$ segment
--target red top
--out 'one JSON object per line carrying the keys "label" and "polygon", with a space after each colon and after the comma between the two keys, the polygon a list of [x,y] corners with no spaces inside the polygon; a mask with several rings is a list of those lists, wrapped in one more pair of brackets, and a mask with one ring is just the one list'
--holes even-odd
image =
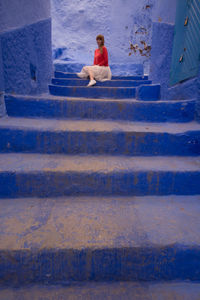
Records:
{"label": "red top", "polygon": [[96,49],[95,52],[94,61],[94,65],[105,66],[109,66],[108,63],[108,52],[106,47],[104,45],[103,47],[103,53],[100,52],[100,49]]}

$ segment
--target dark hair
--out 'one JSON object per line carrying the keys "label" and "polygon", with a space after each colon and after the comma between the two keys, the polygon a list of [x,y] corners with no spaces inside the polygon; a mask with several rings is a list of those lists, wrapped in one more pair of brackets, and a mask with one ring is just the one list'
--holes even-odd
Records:
{"label": "dark hair", "polygon": [[97,34],[96,40],[101,40],[102,44],[103,47],[104,45],[105,40],[103,35],[99,34],[98,36]]}

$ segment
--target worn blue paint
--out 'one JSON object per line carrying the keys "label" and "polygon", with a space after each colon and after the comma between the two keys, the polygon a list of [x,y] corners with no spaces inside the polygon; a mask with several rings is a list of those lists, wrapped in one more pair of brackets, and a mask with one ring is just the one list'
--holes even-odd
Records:
{"label": "worn blue paint", "polygon": [[0,36],[2,51],[3,66],[4,88],[6,93],[27,94],[37,94],[48,91],[48,83],[50,83],[52,72],[51,42],[51,19],[46,19],[30,25],[4,32]]}
{"label": "worn blue paint", "polygon": [[0,40],[0,119],[3,115],[4,117],[6,113],[5,105],[4,96],[4,85],[3,68],[2,53],[1,42],[1,38]]}
{"label": "worn blue paint", "polygon": [[139,299],[152,300],[156,300],[161,299],[162,295],[165,299],[169,299],[173,296],[177,300],[199,300],[200,290],[200,283],[198,282],[173,281],[169,282],[122,282],[116,281],[118,282],[77,282],[60,285],[50,285],[46,286],[34,285],[30,285],[23,287],[3,287],[0,292],[0,297],[11,300],[19,299],[23,299],[24,295],[28,298],[36,299],[39,298],[51,298],[55,300],[66,299],[71,299],[76,300],[83,298],[89,300],[98,299],[96,300],[107,299],[113,300],[128,299],[137,299],[139,294]]}
{"label": "worn blue paint", "polygon": [[[73,249],[33,251],[28,250],[8,252],[0,252],[1,262],[0,261],[1,278],[1,282],[5,284],[14,284],[19,285],[31,283],[52,284],[63,283],[70,281],[129,281],[178,280],[200,280],[200,246],[186,247],[179,245],[172,245],[164,247],[154,247],[122,248],[100,249],[98,250],[88,249],[79,250]],[[91,258],[88,264],[87,256]]]}
{"label": "worn blue paint", "polygon": [[[122,281],[189,280],[200,280],[200,243],[199,196],[189,197],[172,197],[136,197],[122,198],[112,197],[108,198],[98,197],[73,197],[53,199],[20,199],[16,200],[4,199],[0,201],[1,232],[5,237],[4,243],[8,244],[10,235],[17,237],[9,249],[0,250],[0,283],[6,285],[13,285],[18,286],[29,283],[52,284],[69,284],[75,281]],[[5,211],[9,211],[10,218],[17,221],[14,229],[11,220],[9,225]],[[53,233],[50,239],[46,240],[41,236],[49,234],[50,227]],[[20,227],[24,219],[26,223]],[[80,223],[83,228],[80,232]],[[77,237],[81,239],[80,244]]]}
{"label": "worn blue paint", "polygon": [[[133,196],[156,195],[193,195],[200,194],[200,188],[199,183],[200,179],[199,162],[198,158],[177,158],[170,157],[156,159],[152,157],[113,157],[109,164],[109,157],[103,156],[89,157],[85,156],[77,157],[79,156],[66,157],[46,156],[39,154],[15,154],[1,154],[0,159],[1,166],[0,177],[0,198],[7,198],[32,197],[53,197],[75,195],[100,195],[105,196],[114,195]],[[179,171],[173,166],[178,166]]]}
{"label": "worn blue paint", "polygon": [[[152,26],[152,48],[151,52],[150,73],[150,79],[155,83],[161,85],[161,99],[175,99],[177,98],[170,98],[167,93],[169,81],[171,62],[171,55],[173,42],[174,30],[174,25],[157,22],[154,22]],[[157,41],[159,36],[159,42]]]}
{"label": "worn blue paint", "polygon": [[0,40],[0,92],[4,91],[4,82],[3,69],[3,65],[2,54],[1,39]]}
{"label": "worn blue paint", "polygon": [[135,98],[136,90],[136,88],[132,88],[130,87],[126,88],[116,87],[94,87],[96,86],[90,87],[78,87],[80,86],[65,87],[57,85],[49,85],[49,90],[51,95],[60,96],[76,97],[95,98],[106,98],[121,99],[125,98],[126,99],[131,98]]}
{"label": "worn blue paint", "polygon": [[6,110],[4,98],[4,93],[0,91],[0,118],[6,115]]}
{"label": "worn blue paint", "polygon": [[136,99],[139,100],[145,100],[149,101],[156,100],[160,100],[160,85],[142,85],[137,88],[137,92]]}
{"label": "worn blue paint", "polygon": [[7,111],[9,116],[24,117],[33,117],[54,118],[65,119],[69,118],[98,119],[102,120],[107,119],[152,122],[187,122],[195,120],[197,118],[196,113],[196,101],[158,101],[156,102],[136,101],[128,100],[130,101],[120,100],[121,101],[112,100],[108,101],[104,100],[91,100],[79,99],[73,100],[69,98],[51,98],[50,96],[42,97],[32,97],[7,95],[5,99]]}
{"label": "worn blue paint", "polygon": [[[119,87],[135,87],[141,85],[147,84],[151,84],[151,81],[149,80],[111,80],[109,81],[101,82],[97,81],[96,86]],[[52,84],[56,85],[69,86],[86,86],[89,82],[89,80],[73,79],[65,79],[53,78],[52,80]]]}
{"label": "worn blue paint", "polygon": [[[134,131],[118,129],[114,131],[109,129],[102,131],[95,130],[93,129],[85,131],[77,130],[62,130],[54,124],[55,128],[53,129],[43,128],[44,124],[39,128],[35,129],[33,124],[32,129],[26,126],[26,121],[22,120],[24,128],[21,128],[17,123],[15,127],[0,123],[0,138],[1,142],[0,147],[0,152],[6,153],[13,152],[43,153],[54,154],[82,154],[80,153],[91,154],[130,155],[145,156],[167,155],[192,156],[200,155],[200,126],[198,131],[193,131],[174,133],[170,133],[166,131],[160,133],[156,132],[140,131],[136,129]],[[49,120],[46,125],[53,126]],[[95,125],[92,123],[91,127]]]}
{"label": "worn blue paint", "polygon": [[171,99],[198,99],[198,94],[197,83],[198,77],[193,77],[195,78],[189,79],[187,80],[177,84],[176,85],[171,87],[167,90],[165,91],[167,99],[169,97],[171,97]]}

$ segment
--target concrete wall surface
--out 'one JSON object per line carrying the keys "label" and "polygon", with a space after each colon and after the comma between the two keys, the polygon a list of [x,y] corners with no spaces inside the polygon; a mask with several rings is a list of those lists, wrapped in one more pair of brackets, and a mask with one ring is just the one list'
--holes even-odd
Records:
{"label": "concrete wall surface", "polygon": [[51,15],[50,2],[49,0],[31,0],[33,1],[27,0],[0,0],[0,32],[11,30],[18,28],[20,28],[36,22],[50,18]]}
{"label": "concrete wall surface", "polygon": [[0,62],[2,61],[0,72],[0,89],[5,91],[6,93],[27,94],[34,94],[46,92],[52,75],[52,61],[51,38],[50,0],[39,1],[41,0],[7,0],[9,1],[0,0],[0,41],[1,49]]}
{"label": "concrete wall surface", "polygon": [[96,47],[96,34],[104,34],[109,53],[109,59],[111,64],[115,63],[138,64],[148,64],[148,58],[137,53],[129,56],[130,50],[130,43],[137,44],[142,47],[140,41],[145,40],[146,44],[151,44],[151,35],[152,15],[155,4],[155,0],[100,0],[96,1],[82,0],[52,0],[53,44],[54,59],[61,59],[64,61],[75,61],[88,64],[93,63],[93,59],[94,51]]}
{"label": "concrete wall surface", "polygon": [[174,24],[175,23],[176,11],[176,1],[178,0],[156,0],[155,2],[155,6],[153,11],[152,18],[153,22],[158,22]]}

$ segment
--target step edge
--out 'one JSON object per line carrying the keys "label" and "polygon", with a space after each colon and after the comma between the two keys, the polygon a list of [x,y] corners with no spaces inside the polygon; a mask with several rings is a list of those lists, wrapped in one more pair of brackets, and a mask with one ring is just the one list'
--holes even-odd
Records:
{"label": "step edge", "polygon": [[38,101],[39,100],[50,101],[55,100],[70,101],[68,100],[75,101],[88,101],[101,102],[105,101],[106,102],[120,102],[125,103],[126,100],[128,102],[126,103],[136,104],[134,103],[141,104],[147,104],[149,103],[157,105],[162,103],[171,104],[184,103],[182,104],[192,103],[196,103],[198,100],[196,98],[192,99],[174,100],[161,100],[155,101],[149,100],[151,101],[142,100],[138,100],[134,98],[130,100],[131,99],[122,98],[124,99],[119,98],[114,99],[104,98],[99,99],[86,97],[56,96],[50,95],[52,94],[33,95],[29,95],[19,94],[15,95],[9,94],[5,94],[5,100],[9,102],[9,98],[15,98],[19,100],[23,100],[23,101],[27,99]]}
{"label": "step edge", "polygon": [[[158,131],[151,129],[146,130],[141,128],[141,130],[137,129],[136,130],[132,129],[126,130],[126,128],[121,128],[127,126],[141,126],[139,125],[145,122],[137,122],[129,121],[127,125],[125,120],[123,123],[123,120],[115,121],[111,119],[106,120],[90,119],[68,119],[62,120],[51,118],[31,118],[12,117],[6,116],[0,120],[0,130],[20,130],[27,131],[50,132],[57,132],[55,133],[67,132],[92,133],[90,132],[101,133],[113,133],[113,134],[122,132],[127,133],[155,134],[159,134],[180,135],[190,133],[200,132],[200,123],[196,122],[179,123],[173,122],[151,122],[143,124],[141,127],[146,127],[167,125],[171,126],[176,125],[179,127],[185,127],[193,125],[199,125],[199,128],[192,129],[194,128],[189,129],[185,128],[185,130],[173,131],[167,130]],[[88,123],[95,125],[95,123],[102,125],[108,123],[118,126],[120,128],[114,129],[116,128],[106,129],[98,129],[92,128],[94,129],[79,130],[79,128],[75,129],[65,128],[67,129],[57,128],[60,126],[70,122],[83,124]],[[53,128],[44,128],[42,123],[40,128],[36,125],[31,125],[31,127],[25,123],[32,120],[39,120],[42,122],[51,123],[56,126]],[[12,124],[3,124],[4,120],[10,120],[17,121],[21,121],[24,125]],[[61,123],[57,125],[56,122]]]}
{"label": "step edge", "polygon": [[49,84],[49,87],[57,88],[74,89],[80,88],[81,89],[86,89],[90,90],[97,89],[121,89],[132,90],[134,89],[135,91],[136,87],[116,87],[100,86],[96,86],[96,85],[92,87],[82,86],[67,86],[59,85]]}
{"label": "step edge", "polygon": [[[79,81],[88,82],[89,80],[89,79],[69,78],[52,78],[52,80],[59,80],[63,81],[63,80],[67,82],[67,81],[71,81],[71,80],[75,81]],[[149,80],[141,80],[143,81],[139,80],[109,80],[104,82],[122,82],[120,81],[125,82],[133,82],[140,83],[140,82],[142,83],[146,81],[151,82],[153,81]],[[99,83],[105,83],[103,82],[99,81],[101,82]]]}
{"label": "step edge", "polygon": [[[86,154],[72,155],[56,154],[30,153],[9,153],[0,153],[0,160],[11,159],[13,158],[13,167],[10,168],[6,166],[4,167],[2,166],[0,170],[0,174],[10,173],[14,172],[17,174],[23,173],[32,174],[32,173],[37,174],[42,172],[53,173],[67,173],[90,174],[111,174],[115,173],[119,174],[125,172],[126,174],[146,172],[165,173],[167,172],[179,174],[186,173],[196,173],[200,174],[200,168],[196,164],[197,160],[199,161],[200,156],[176,156],[178,155],[170,156],[135,156],[115,155],[117,156],[109,155],[102,155],[94,154],[96,155]],[[48,161],[52,161],[57,164],[56,167],[47,167],[41,164],[41,166],[36,168],[25,166],[24,169],[15,168],[15,159],[19,159],[23,159],[24,162],[37,159],[38,162],[44,160],[44,157]],[[76,170],[77,157],[79,160],[79,162],[87,160],[90,165],[94,162],[95,159],[101,159],[99,166],[94,169],[86,166],[82,167],[82,169]],[[182,169],[178,169],[174,167],[169,167],[169,160],[172,164],[173,159],[175,163],[176,162],[185,163]],[[148,167],[139,165],[134,166],[134,161],[139,160],[145,164],[147,163],[144,161],[151,161],[151,166]],[[61,162],[66,162],[68,161],[74,161],[76,165],[68,166],[63,168],[59,167]],[[124,163],[121,168],[117,168],[119,161]],[[108,166],[105,164],[110,161],[110,165]],[[162,165],[160,166],[159,162],[162,162]],[[101,165],[104,161],[105,165]]]}

